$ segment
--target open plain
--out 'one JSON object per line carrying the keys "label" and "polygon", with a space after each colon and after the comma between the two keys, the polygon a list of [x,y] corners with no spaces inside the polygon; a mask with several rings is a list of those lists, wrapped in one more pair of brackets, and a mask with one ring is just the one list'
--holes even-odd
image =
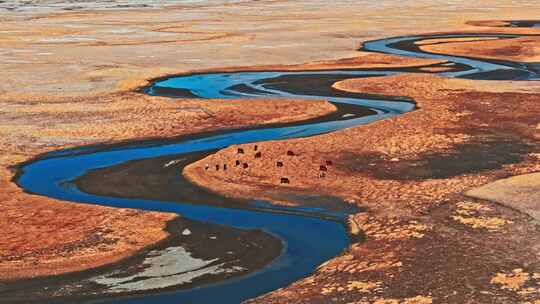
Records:
{"label": "open plain", "polygon": [[[467,1],[383,1],[335,1],[281,1],[198,2],[182,4],[165,2],[149,6],[134,2],[111,5],[23,4],[7,1],[0,10],[0,65],[3,80],[0,84],[0,230],[0,293],[21,282],[110,266],[178,237],[166,228],[183,219],[174,214],[96,206],[56,200],[24,192],[15,182],[18,166],[48,152],[66,148],[174,137],[209,131],[301,121],[331,114],[337,108],[324,100],[278,99],[230,100],[178,99],[146,95],[141,89],[160,77],[206,71],[366,69],[381,68],[420,68],[416,73],[343,80],[332,85],[336,91],[412,98],[418,109],[389,119],[313,137],[257,143],[262,156],[246,170],[205,171],[206,164],[235,163],[238,148],[251,149],[251,145],[227,147],[187,166],[181,174],[198,186],[232,199],[262,199],[286,206],[308,205],[317,196],[343,201],[363,211],[348,216],[347,226],[352,244],[343,253],[318,268],[312,276],[249,302],[261,303],[540,303],[540,271],[538,217],[540,155],[539,82],[444,78],[432,73],[446,70],[445,60],[415,58],[356,51],[363,41],[395,36],[434,33],[498,33],[528,35],[510,39],[425,39],[417,48],[434,53],[534,64],[540,60],[540,28],[506,27],[504,20],[534,20],[540,9],[534,1],[495,1],[489,5]],[[245,236],[240,232],[226,229],[221,233],[234,240]],[[322,164],[326,164],[324,179],[319,175]],[[275,242],[260,236],[261,244]],[[279,181],[287,176],[287,185]]]}

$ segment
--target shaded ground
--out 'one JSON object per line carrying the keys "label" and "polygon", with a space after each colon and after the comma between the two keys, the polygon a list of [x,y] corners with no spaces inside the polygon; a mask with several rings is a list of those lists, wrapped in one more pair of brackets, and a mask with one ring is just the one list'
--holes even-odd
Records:
{"label": "shaded ground", "polygon": [[456,144],[451,150],[442,152],[424,153],[420,155],[415,159],[409,159],[405,161],[394,161],[385,159],[385,155],[381,153],[377,154],[344,154],[337,161],[337,169],[352,174],[369,174],[378,179],[402,180],[446,179],[461,175],[499,169],[506,165],[517,163],[525,159],[527,154],[534,150],[533,146],[511,135],[507,136],[503,134],[477,134],[467,142]]}

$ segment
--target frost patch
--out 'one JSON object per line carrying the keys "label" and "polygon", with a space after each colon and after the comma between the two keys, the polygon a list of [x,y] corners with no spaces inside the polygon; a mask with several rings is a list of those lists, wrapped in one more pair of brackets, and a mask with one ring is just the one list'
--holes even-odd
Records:
{"label": "frost patch", "polygon": [[241,267],[232,267],[227,268],[222,264],[214,264],[220,259],[205,260],[194,258],[182,247],[170,247],[163,250],[159,250],[151,251],[140,268],[135,274],[129,275],[124,275],[114,272],[92,278],[90,281],[107,286],[110,292],[117,293],[158,289],[190,283],[196,278],[209,274],[213,275],[225,273],[232,273],[246,270]]}

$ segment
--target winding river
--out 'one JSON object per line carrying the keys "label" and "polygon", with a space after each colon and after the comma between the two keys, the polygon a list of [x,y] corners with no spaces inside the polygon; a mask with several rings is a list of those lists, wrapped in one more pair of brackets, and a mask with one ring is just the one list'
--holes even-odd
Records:
{"label": "winding river", "polygon": [[[328,210],[322,206],[291,208],[278,207],[266,202],[249,202],[245,208],[229,208],[218,203],[219,197],[203,202],[193,200],[187,195],[181,200],[162,200],[105,196],[83,191],[73,182],[89,172],[135,161],[162,157],[179,158],[188,154],[200,154],[194,161],[212,152],[231,145],[312,136],[369,123],[414,110],[416,105],[410,100],[389,98],[342,92],[332,89],[331,85],[337,81],[351,78],[380,76],[409,72],[421,72],[420,67],[387,69],[351,69],[308,71],[221,72],[184,75],[157,80],[144,91],[149,94],[179,97],[185,96],[214,99],[243,98],[247,104],[251,98],[276,97],[328,100],[337,106],[339,112],[309,121],[207,133],[173,140],[142,142],[113,146],[86,147],[53,152],[21,165],[17,179],[18,185],[28,192],[61,200],[100,205],[177,213],[190,220],[242,229],[260,229],[280,239],[284,245],[281,254],[267,266],[239,277],[187,289],[170,289],[166,292],[140,293],[135,296],[113,299],[116,303],[238,303],[287,285],[312,273],[319,265],[342,252],[349,244],[349,238],[343,223],[347,213],[356,211],[351,209]],[[426,39],[479,38],[512,39],[521,35],[503,34],[453,34],[449,35],[424,35],[392,38],[365,42],[361,50],[389,54],[446,60],[447,62],[436,66],[445,66],[446,72],[436,73],[440,76],[479,79],[498,79],[529,80],[538,78],[535,65],[501,60],[487,60],[422,52],[415,43]],[[117,281],[113,287],[122,286]],[[179,187],[178,192],[188,191]],[[114,301],[106,298],[99,300]]]}

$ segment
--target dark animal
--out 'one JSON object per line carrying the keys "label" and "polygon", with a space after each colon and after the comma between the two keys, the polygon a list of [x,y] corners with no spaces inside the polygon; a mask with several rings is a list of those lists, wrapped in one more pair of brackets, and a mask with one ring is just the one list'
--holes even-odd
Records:
{"label": "dark animal", "polygon": [[262,153],[261,152],[257,152],[255,155],[255,158],[261,158],[262,157]]}
{"label": "dark animal", "polygon": [[244,163],[243,166],[244,169],[248,168],[248,164],[246,163]]}
{"label": "dark animal", "polygon": [[254,145],[254,151],[257,151],[258,149],[258,145]]}
{"label": "dark animal", "polygon": [[221,167],[219,165],[215,165],[216,169],[216,171],[219,171],[219,167]]}
{"label": "dark animal", "polygon": [[237,153],[240,154],[244,154],[244,149],[240,148],[238,148]]}
{"label": "dark animal", "polygon": [[320,171],[327,172],[328,170],[326,166],[325,165],[321,165],[319,169]]}
{"label": "dark animal", "polygon": [[283,167],[283,165],[284,165],[282,161],[277,161],[276,164],[277,167]]}
{"label": "dark animal", "polygon": [[238,160],[236,160],[235,165],[238,166],[240,165],[240,161]]}
{"label": "dark animal", "polygon": [[280,182],[282,183],[280,184],[290,184],[290,180],[289,179],[284,177],[285,178],[281,178]]}
{"label": "dark animal", "polygon": [[287,155],[290,156],[295,156],[295,153],[294,152],[289,150],[288,152],[287,150]]}
{"label": "dark animal", "polygon": [[226,171],[227,169],[227,164],[224,164],[223,166],[223,170]]}
{"label": "dark animal", "polygon": [[327,160],[326,163],[327,166],[332,166],[333,164],[333,162],[329,160]]}

